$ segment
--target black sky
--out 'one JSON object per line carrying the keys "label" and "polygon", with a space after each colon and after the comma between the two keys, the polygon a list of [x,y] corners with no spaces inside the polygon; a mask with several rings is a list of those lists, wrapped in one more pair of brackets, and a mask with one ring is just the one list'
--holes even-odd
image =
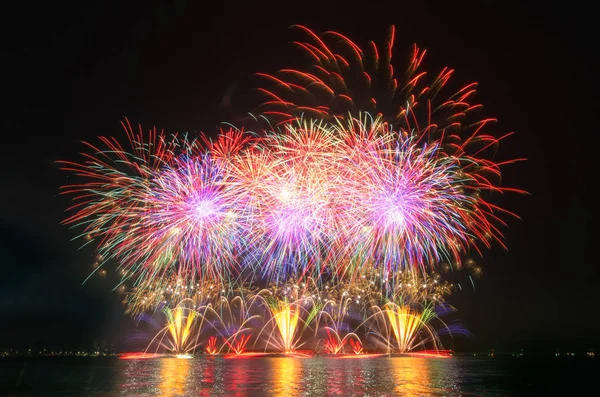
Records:
{"label": "black sky", "polygon": [[220,105],[226,93],[231,93],[232,107],[241,106],[245,97],[251,96],[252,74],[259,71],[272,72],[293,62],[291,41],[298,37],[288,26],[299,22],[317,31],[339,30],[363,46],[371,38],[381,43],[390,24],[397,25],[395,60],[402,63],[413,41],[429,50],[425,68],[433,73],[447,65],[456,69],[456,83],[480,82],[478,97],[487,114],[498,118],[497,132],[517,132],[501,146],[500,157],[527,157],[529,161],[505,169],[504,184],[529,190],[531,196],[507,195],[500,204],[520,214],[523,220],[510,220],[505,232],[508,252],[497,246],[484,254],[484,275],[472,289],[452,298],[460,316],[477,339],[457,342],[456,349],[573,348],[600,347],[596,259],[591,246],[596,225],[594,198],[598,100],[595,32],[592,10],[572,2],[538,7],[503,1],[443,2],[368,2],[358,6],[325,6],[305,2],[249,4],[228,2],[209,6],[184,1],[140,2],[138,6],[92,1],[72,5],[23,3],[2,13],[2,136],[0,215],[0,347],[33,344],[83,345],[93,339],[123,340],[132,333],[133,323],[121,313],[120,298],[111,291],[115,280],[96,278],[80,286],[91,270],[94,252],[71,240],[75,233],[60,225],[68,200],[57,195],[59,186],[69,181],[53,162],[59,159],[77,160],[82,141],[104,134],[124,138],[118,122],[124,116],[147,127],[155,125],[169,132],[202,130],[213,133],[225,115]]}

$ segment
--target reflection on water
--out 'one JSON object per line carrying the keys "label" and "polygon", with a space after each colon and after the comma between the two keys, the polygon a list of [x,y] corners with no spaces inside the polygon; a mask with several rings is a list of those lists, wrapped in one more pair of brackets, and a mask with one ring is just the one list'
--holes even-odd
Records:
{"label": "reflection on water", "polygon": [[184,395],[186,388],[186,384],[188,381],[190,373],[190,360],[186,359],[166,358],[161,360],[160,382],[159,387],[160,395],[166,397],[172,397]]}
{"label": "reflection on water", "polygon": [[273,358],[269,359],[273,369],[273,395],[279,397],[289,397],[298,395],[298,379],[301,375],[302,372],[301,359],[289,357],[282,357],[280,358]]}
{"label": "reflection on water", "polygon": [[600,360],[594,359],[565,360],[548,358],[499,359],[456,357],[449,359],[402,357],[355,358],[347,359],[325,357],[305,359],[289,357],[274,357],[231,359],[202,356],[189,360],[166,357],[139,360],[55,358],[0,360],[0,395],[45,396],[169,396],[282,396],[286,397],[305,396],[480,396],[539,395],[544,391],[556,393],[561,387],[591,384],[600,368]]}
{"label": "reflection on water", "polygon": [[350,362],[346,360],[340,365],[331,365],[335,358],[329,358],[327,362],[325,369],[327,375],[326,379],[326,395],[337,396],[345,396],[348,390],[364,390],[364,379],[361,368],[362,360],[355,359]]}
{"label": "reflection on water", "polygon": [[[233,359],[223,361],[224,369],[222,381],[225,385],[225,391],[224,395],[231,396],[243,396],[252,395],[250,391],[256,389],[255,378],[255,372],[252,368],[253,359]],[[213,395],[217,393],[213,388]]]}
{"label": "reflection on water", "polygon": [[[214,385],[215,381],[215,365],[206,364],[202,366],[201,375],[200,380],[201,378],[201,385],[204,386],[203,390],[208,390]],[[208,360],[214,361],[214,357],[209,357]],[[207,393],[203,395],[208,395]]]}
{"label": "reflection on water", "polygon": [[428,365],[427,361],[432,359],[420,358],[400,358],[393,360],[389,360],[393,373],[393,380],[394,390],[399,394],[407,396],[421,396],[432,391],[429,373],[430,366]]}

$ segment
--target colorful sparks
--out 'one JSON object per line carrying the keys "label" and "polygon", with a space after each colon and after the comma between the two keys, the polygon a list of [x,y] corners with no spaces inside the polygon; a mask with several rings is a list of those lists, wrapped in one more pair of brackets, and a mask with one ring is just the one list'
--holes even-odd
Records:
{"label": "colorful sparks", "polygon": [[437,272],[461,269],[463,262],[477,274],[482,272],[467,255],[502,242],[503,214],[512,214],[493,203],[488,194],[520,190],[501,186],[501,167],[521,159],[495,163],[491,158],[501,140],[482,132],[494,119],[470,120],[481,105],[474,103],[475,83],[444,97],[452,69],[445,68],[431,80],[420,68],[425,52],[415,46],[403,78],[398,78],[392,65],[393,27],[383,50],[371,42],[366,50],[337,32],[317,34],[300,25],[308,40],[295,43],[313,61],[307,69],[283,69],[273,75],[259,74],[269,87],[259,89],[268,99],[260,106],[260,119],[269,121],[269,127],[250,134],[242,129],[221,130],[216,140],[151,131],[134,130],[127,119],[122,122],[130,144],[123,146],[114,138],[100,137],[100,145],[89,144],[81,162],[61,161],[62,168],[84,180],[62,188],[75,199],[65,224],[81,229],[85,244],[95,244],[98,254],[93,273],[107,275],[107,267],[116,265],[119,291],[125,293],[126,310],[133,315],[163,309],[167,324],[150,344],[186,359],[201,345],[209,356],[225,352],[242,357],[251,345],[290,354],[309,344],[306,330],[312,330],[318,343],[310,348],[336,354],[367,355],[368,348],[401,354],[428,348],[441,355],[440,329],[446,334],[452,330],[439,317],[449,307],[444,301],[452,288]]}

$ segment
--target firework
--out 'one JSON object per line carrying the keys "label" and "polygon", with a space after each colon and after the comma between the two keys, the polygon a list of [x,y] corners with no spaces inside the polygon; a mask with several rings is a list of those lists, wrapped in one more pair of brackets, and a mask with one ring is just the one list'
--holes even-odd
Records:
{"label": "firework", "polygon": [[[259,73],[267,87],[258,89],[268,98],[258,109],[268,117],[284,125],[299,117],[312,117],[339,125],[338,134],[347,144],[345,169],[350,170],[344,177],[344,192],[351,201],[341,207],[353,210],[344,218],[351,221],[342,228],[358,228],[350,234],[351,247],[358,247],[359,263],[372,259],[386,271],[409,267],[423,268],[442,261],[460,265],[462,255],[472,247],[479,252],[476,241],[489,247],[491,241],[503,242],[497,225],[504,225],[500,215],[509,212],[482,198],[482,193],[492,192],[523,191],[500,186],[500,166],[522,160],[516,159],[496,164],[485,156],[495,154],[499,142],[511,134],[497,138],[483,133],[484,127],[496,120],[476,118],[476,111],[483,106],[473,102],[477,84],[471,83],[454,93],[447,94],[447,84],[454,70],[446,68],[432,78],[420,68],[426,52],[414,46],[407,68],[393,68],[392,61],[395,29],[391,26],[386,43],[381,49],[372,41],[364,49],[338,32],[315,33],[303,26],[294,26],[305,34],[306,40],[293,42],[311,61],[305,69],[283,69],[273,75]],[[366,203],[370,206],[355,207],[355,203]]]}
{"label": "firework", "polygon": [[426,278],[418,275],[413,272],[401,272],[390,278],[390,282],[383,281],[380,293],[370,293],[366,303],[370,305],[365,312],[364,321],[356,327],[354,332],[366,334],[363,338],[373,340],[377,350],[386,350],[388,354],[393,353],[405,353],[416,350],[423,350],[429,345],[433,351],[440,351],[442,346],[440,337],[446,335],[461,335],[469,337],[470,333],[459,323],[454,322],[450,323],[442,320],[456,310],[445,302],[445,297],[450,293],[451,287],[447,282],[441,280],[439,274],[430,274]]}
{"label": "firework", "polygon": [[208,355],[214,355],[218,354],[218,350],[216,345],[217,343],[217,339],[215,336],[211,336],[207,341],[205,350]]}
{"label": "firework", "polygon": [[257,295],[249,296],[245,295],[243,290],[239,290],[234,293],[233,298],[222,296],[214,307],[208,305],[204,313],[208,318],[209,314],[212,318],[211,322],[223,341],[222,348],[226,348],[228,352],[232,352],[236,355],[240,355],[246,350],[246,346],[250,340],[254,331],[263,317],[261,312],[264,302],[261,295]]}
{"label": "firework", "polygon": [[360,340],[353,339],[349,339],[349,344],[350,344],[352,348],[352,352],[356,355],[365,354],[362,344],[360,341]]}
{"label": "firework", "polygon": [[345,188],[340,207],[349,209],[344,219],[344,229],[349,242],[345,246],[351,251],[347,254],[361,265],[368,261],[386,273],[405,269],[432,268],[441,261],[460,262],[461,256],[480,241],[488,247],[491,239],[500,239],[501,235],[494,223],[498,220],[492,207],[477,194],[484,188],[461,164],[461,159],[443,154],[438,144],[417,143],[413,136],[406,137],[392,130],[390,125],[367,119],[359,122],[353,121],[344,131],[357,131],[354,136],[365,135],[369,137],[353,142],[346,148],[347,154],[342,162]]}
{"label": "firework", "polygon": [[257,340],[265,334],[265,350],[272,349],[288,354],[295,352],[307,343],[306,339],[302,341],[304,334],[313,324],[322,305],[322,300],[318,293],[317,285],[314,280],[310,278],[302,281],[291,279],[287,282],[282,284],[276,283],[257,293],[263,296],[269,318],[258,334]]}
{"label": "firework", "polygon": [[194,306],[198,308],[212,304],[216,304],[222,296],[230,291],[224,289],[230,284],[224,284],[217,281],[204,280],[193,283],[189,280],[185,278],[174,275],[170,277],[141,279],[133,289],[128,292],[123,302],[125,304],[127,313],[136,316],[145,312],[150,312],[163,307],[175,307],[181,300],[188,299],[194,302]]}
{"label": "firework", "polygon": [[[216,333],[206,347],[211,354],[225,349],[240,355],[253,338],[286,353],[305,345],[304,330],[312,328],[324,338],[325,349],[338,354],[351,342],[352,351],[363,352],[364,335],[359,337],[358,327],[367,327],[389,351],[406,352],[430,343],[438,350],[439,338],[433,327],[450,288],[436,272],[461,267],[466,254],[502,241],[503,210],[489,199],[489,194],[515,190],[501,186],[501,167],[509,162],[496,162],[490,159],[500,140],[482,131],[493,119],[472,119],[480,105],[473,102],[476,83],[448,95],[445,88],[453,70],[445,68],[431,80],[420,68],[425,52],[415,47],[403,77],[398,79],[391,62],[394,37],[393,27],[383,50],[371,42],[365,50],[337,32],[318,35],[300,26],[309,39],[296,43],[312,60],[307,70],[284,69],[273,75],[260,74],[273,88],[260,88],[268,98],[260,111],[269,128],[253,133],[233,128],[221,131],[214,141],[203,135],[191,140],[185,135],[167,135],[154,129],[135,131],[126,119],[123,123],[130,145],[123,146],[113,138],[100,137],[101,146],[86,144],[90,151],[80,163],[62,162],[62,168],[86,179],[83,184],[65,186],[63,192],[76,196],[66,224],[82,228],[85,244],[96,244],[99,258],[95,271],[106,272],[104,264],[115,261],[128,312],[134,314],[165,309],[171,351],[185,351],[199,343],[200,330],[192,343],[188,336],[194,327]],[[195,312],[186,318],[179,303],[184,300]],[[468,259],[465,263],[475,276],[482,271]],[[253,327],[257,319],[264,319],[264,327]]]}
{"label": "firework", "polygon": [[163,310],[166,320],[166,326],[158,332],[147,347],[146,352],[155,345],[157,351],[162,348],[182,358],[189,358],[198,346],[197,339],[195,333],[198,331],[197,322],[198,313],[194,310],[187,307],[187,302],[184,300],[177,305],[174,309],[166,308]]}
{"label": "firework", "polygon": [[311,61],[306,69],[281,69],[274,75],[258,73],[269,85],[258,90],[268,98],[260,107],[272,118],[278,116],[284,120],[293,119],[303,114],[320,119],[336,119],[350,117],[357,117],[359,113],[366,112],[384,117],[384,121],[392,124],[395,128],[410,132],[417,128],[427,134],[460,130],[463,126],[462,120],[482,106],[470,102],[476,91],[477,83],[471,83],[449,95],[442,95],[454,70],[446,67],[431,79],[420,67],[427,51],[414,46],[406,68],[393,68],[392,55],[396,28],[390,27],[386,43],[380,49],[373,41],[369,42],[367,48],[362,48],[340,33],[330,31],[318,34],[303,26],[295,25],[305,34],[306,40],[293,42]]}
{"label": "firework", "polygon": [[226,182],[225,170],[208,155],[201,154],[192,159],[178,159],[175,165],[164,170],[154,179],[152,188],[146,199],[149,207],[145,217],[142,221],[143,229],[133,231],[127,241],[137,245],[135,241],[140,241],[143,249],[138,256],[128,256],[127,261],[131,263],[148,263],[154,270],[170,269],[177,266],[177,271],[193,283],[197,279],[221,280],[227,277],[229,269],[235,266],[238,246],[243,240],[242,227],[239,216],[233,203],[231,188]]}
{"label": "firework", "polygon": [[301,120],[297,123],[286,125],[284,131],[272,131],[259,141],[252,152],[236,164],[239,175],[236,179],[243,181],[245,190],[243,199],[251,224],[249,231],[252,242],[249,246],[250,252],[248,256],[259,275],[268,280],[283,280],[303,274],[311,275],[320,273],[322,263],[335,263],[335,250],[330,248],[331,238],[338,226],[339,210],[336,205],[334,190],[340,186],[335,169],[338,140],[327,124],[311,120]]}
{"label": "firework", "polygon": [[373,352],[402,353],[422,350],[430,345],[434,352],[441,349],[441,335],[469,334],[459,325],[446,323],[440,319],[454,310],[440,298],[445,288],[431,279],[426,286],[424,279],[416,279],[411,272],[402,277],[398,277],[392,295],[386,297],[368,280],[343,284],[329,282],[324,286],[312,279],[291,280],[285,283],[273,285],[256,293],[239,290],[220,296],[217,302],[199,306],[191,299],[182,300],[172,309],[166,306],[163,310],[166,322],[146,349],[165,350],[181,357],[190,355],[201,345],[209,355],[228,353],[226,357],[244,357],[258,354],[256,350],[264,345],[264,355],[268,351],[289,354],[297,352],[301,348],[333,354],[353,353],[360,354],[365,352],[364,343],[370,342]]}
{"label": "firework", "polygon": [[113,179],[114,168],[103,166],[101,175],[111,182],[98,191],[93,183],[79,187],[77,191],[90,198],[74,219],[89,218],[88,235],[101,237],[99,251],[104,260],[116,260],[124,280],[133,280],[134,289],[128,300],[134,312],[164,299],[167,292],[177,299],[193,296],[207,286],[241,283],[245,280],[286,280],[293,276],[311,277],[318,282],[324,277],[355,280],[374,270],[382,281],[403,271],[429,273],[440,262],[460,263],[461,256],[480,242],[489,247],[491,239],[501,240],[493,207],[477,194],[486,187],[462,165],[461,160],[444,154],[436,144],[416,143],[413,138],[396,132],[387,124],[364,117],[336,124],[304,120],[286,126],[286,134],[270,133],[244,150],[230,149],[229,141],[240,142],[239,138],[224,136],[211,146],[220,154],[216,158],[186,140],[178,157],[171,149],[165,161],[151,168],[148,162],[127,164],[131,169],[144,169],[144,178],[130,176],[125,189],[120,186],[121,172]]}
{"label": "firework", "polygon": [[141,307],[150,302],[160,302],[160,297],[171,291],[179,301],[189,293],[183,288],[192,289],[208,282],[228,279],[236,270],[236,257],[244,239],[244,220],[238,217],[235,184],[230,182],[224,159],[245,142],[244,137],[233,134],[225,135],[209,145],[219,157],[214,158],[196,140],[190,141],[186,137],[168,136],[151,129],[147,135],[140,131],[134,134],[128,122],[123,122],[130,141],[130,149],[126,150],[113,139],[100,138],[106,148],[100,149],[88,144],[94,150],[94,155],[84,154],[86,160],[81,163],[62,162],[64,169],[89,179],[85,184],[64,186],[63,193],[75,194],[76,203],[70,209],[76,213],[65,220],[66,224],[83,227],[86,244],[97,242],[102,265],[111,260],[117,262],[122,284],[131,280],[135,293],[128,300],[135,307]]}

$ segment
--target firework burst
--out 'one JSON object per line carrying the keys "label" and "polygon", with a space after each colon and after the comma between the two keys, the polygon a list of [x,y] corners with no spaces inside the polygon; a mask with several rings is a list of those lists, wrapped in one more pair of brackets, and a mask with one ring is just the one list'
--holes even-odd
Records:
{"label": "firework burst", "polygon": [[[498,162],[489,159],[502,139],[485,134],[482,129],[495,120],[473,118],[480,105],[473,102],[476,84],[470,84],[449,95],[445,92],[453,70],[446,68],[431,79],[420,68],[425,52],[415,47],[404,74],[400,79],[392,65],[393,27],[383,50],[371,42],[365,50],[335,31],[318,35],[301,26],[309,39],[295,43],[311,58],[311,66],[305,70],[284,69],[273,75],[260,74],[272,86],[260,89],[268,98],[260,110],[269,128],[252,134],[240,129],[222,130],[214,141],[201,134],[197,140],[155,131],[135,131],[126,119],[123,123],[130,145],[125,148],[113,138],[100,137],[101,146],[86,144],[90,151],[81,163],[61,162],[62,168],[88,180],[84,184],[64,186],[63,192],[76,196],[65,224],[82,227],[85,242],[97,244],[100,268],[108,261],[116,262],[122,284],[132,285],[125,301],[131,314],[172,307],[184,298],[207,311],[235,290],[251,286],[253,293],[270,283],[288,288],[298,280],[294,294],[265,299],[271,334],[280,335],[276,342],[269,336],[267,345],[274,343],[286,352],[300,347],[299,337],[315,318],[326,319],[328,349],[339,353],[350,338],[362,352],[362,340],[345,325],[350,308],[361,316],[360,321],[370,316],[391,331],[386,336],[397,341],[393,350],[404,352],[414,348],[417,334],[428,331],[435,347],[439,341],[427,324],[437,319],[434,310],[442,303],[449,288],[435,273],[442,263],[459,265],[467,253],[490,247],[494,240],[502,244],[503,215],[509,212],[493,204],[489,194],[519,190],[501,187],[501,166],[518,160]],[[232,351],[241,352],[249,341],[249,331],[240,319],[239,330],[227,333],[224,342]]]}
{"label": "firework burst", "polygon": [[[318,34],[303,26],[293,26],[305,34],[306,40],[293,42],[311,61],[306,69],[282,69],[273,75],[258,73],[269,85],[258,90],[268,98],[261,106],[265,114],[275,118],[292,119],[304,113],[319,119],[355,117],[361,112],[382,115],[386,121],[409,132],[420,125],[430,134],[434,130],[445,131],[449,128],[460,128],[462,119],[482,105],[469,103],[476,91],[477,83],[472,83],[445,97],[442,95],[454,70],[446,67],[432,78],[420,68],[426,52],[414,45],[407,66],[403,69],[394,68],[392,61],[396,28],[390,27],[388,37],[381,49],[371,40],[366,48],[361,47],[340,33],[331,31]],[[398,70],[403,73],[399,78]]]}
{"label": "firework burst", "polygon": [[132,263],[156,263],[149,266],[156,270],[177,267],[177,271],[193,283],[195,278],[204,279],[221,279],[226,278],[231,268],[235,267],[238,248],[243,238],[240,217],[233,203],[231,187],[226,181],[227,176],[225,169],[206,154],[200,154],[191,159],[183,158],[177,160],[175,166],[162,170],[153,182],[153,187],[146,200],[150,205],[143,222],[144,230],[133,231],[139,234],[128,238],[134,245],[138,240],[144,248],[141,258],[136,257],[130,258]]}
{"label": "firework burst", "polygon": [[359,260],[361,269],[366,261],[388,273],[404,269],[429,270],[441,261],[460,262],[461,255],[478,242],[483,242],[487,247],[491,239],[500,240],[501,235],[495,224],[498,220],[493,206],[482,199],[478,194],[483,188],[474,176],[461,165],[461,159],[443,154],[439,144],[420,142],[413,136],[406,136],[393,130],[389,124],[366,118],[361,122],[352,121],[348,127],[339,127],[345,133],[356,137],[365,136],[369,138],[354,140],[344,149],[348,153],[340,161],[344,174],[344,192],[340,199],[340,207],[346,209],[344,228],[348,240],[346,246],[353,261]]}
{"label": "firework burst", "polygon": [[113,139],[100,138],[106,148],[100,149],[88,144],[95,155],[84,154],[86,160],[81,163],[63,162],[63,168],[89,179],[85,184],[64,186],[63,193],[75,194],[76,204],[70,208],[76,213],[65,220],[66,224],[84,227],[83,237],[89,242],[97,241],[99,253],[104,263],[110,260],[116,261],[123,281],[132,280],[138,294],[148,299],[145,288],[162,289],[164,293],[175,278],[187,288],[207,280],[220,280],[228,278],[236,268],[238,250],[243,241],[243,220],[236,211],[237,205],[234,201],[236,185],[230,182],[224,158],[237,146],[229,143],[233,138],[226,135],[211,145],[220,157],[214,158],[195,141],[173,135],[169,137],[152,129],[146,136],[141,130],[134,135],[128,122],[123,122],[130,141],[131,150],[127,151]]}
{"label": "firework burst", "polygon": [[289,276],[296,276],[300,273],[311,274],[320,272],[322,264],[333,261],[334,251],[329,248],[333,231],[337,229],[339,212],[336,206],[334,190],[340,185],[334,167],[337,156],[336,150],[337,138],[326,123],[302,120],[297,123],[286,125],[284,133],[269,132],[257,145],[254,151],[262,153],[256,157],[262,161],[258,167],[254,161],[246,162],[247,167],[240,170],[251,178],[242,176],[237,179],[246,179],[246,194],[251,197],[243,201],[253,204],[246,207],[252,219],[250,234],[253,238],[252,252],[249,256],[253,262],[260,264],[259,272],[268,279],[284,279]]}
{"label": "firework burst", "polygon": [[500,141],[511,134],[498,138],[484,133],[484,128],[496,120],[489,118],[477,118],[477,110],[483,107],[474,101],[477,83],[471,83],[455,92],[449,91],[449,82],[454,70],[445,68],[431,78],[421,67],[426,52],[414,46],[407,66],[403,70],[392,65],[395,29],[391,27],[385,44],[380,48],[372,41],[364,49],[340,33],[330,31],[318,34],[303,26],[295,25],[307,39],[293,42],[310,61],[305,68],[283,69],[272,75],[259,73],[266,85],[258,90],[268,98],[258,108],[271,120],[284,125],[297,118],[310,116],[320,120],[329,120],[346,146],[339,155],[346,202],[341,206],[345,212],[343,229],[350,232],[339,240],[349,248],[352,259],[343,271],[353,271],[367,260],[387,272],[410,267],[424,271],[442,260],[459,265],[465,252],[473,248],[481,254],[477,242],[489,248],[492,241],[503,242],[499,226],[504,224],[502,214],[515,215],[487,200],[490,192],[524,191],[501,186],[501,166],[523,160],[515,159],[503,162],[494,162],[488,158],[494,156]]}

